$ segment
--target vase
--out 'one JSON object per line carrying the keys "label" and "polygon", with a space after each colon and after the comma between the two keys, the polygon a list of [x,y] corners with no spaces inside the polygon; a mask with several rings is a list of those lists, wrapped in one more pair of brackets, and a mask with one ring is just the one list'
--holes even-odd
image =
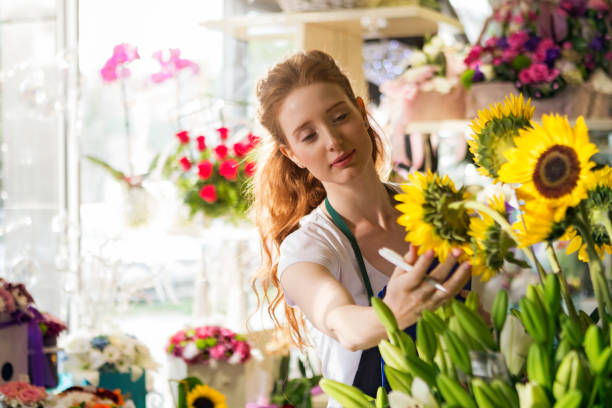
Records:
{"label": "vase", "polygon": [[461,119],[465,118],[466,110],[466,92],[463,86],[456,85],[447,93],[442,93],[434,91],[419,91],[412,103],[412,111],[411,122],[428,121],[444,120]]}
{"label": "vase", "polygon": [[186,364],[182,359],[172,356],[168,356],[169,360],[168,369],[168,376],[174,401],[177,401],[178,395],[178,382],[188,377],[196,377],[204,384],[220,392],[225,396],[228,407],[244,407],[246,402],[246,385],[245,364],[230,364],[219,360],[214,363],[202,364]]}
{"label": "vase", "polygon": [[[610,116],[610,96],[594,90],[592,84],[587,83],[577,86],[568,86],[553,97],[542,99],[532,99],[532,103],[535,108],[534,117],[539,117],[543,114],[557,113],[562,115],[566,115],[571,119],[581,116],[588,118],[606,118]],[[466,118],[471,119],[477,116],[479,110],[486,108],[491,104],[501,102],[510,94],[518,95],[520,93],[512,82],[487,82],[472,85],[467,93],[466,102]]]}
{"label": "vase", "polygon": [[143,370],[142,374],[135,380],[132,377],[131,371],[126,373],[116,372],[118,371],[100,370],[98,387],[112,390],[119,389],[126,400],[132,400],[136,408],[146,408],[146,398],[147,394],[145,377],[146,379],[146,371]]}

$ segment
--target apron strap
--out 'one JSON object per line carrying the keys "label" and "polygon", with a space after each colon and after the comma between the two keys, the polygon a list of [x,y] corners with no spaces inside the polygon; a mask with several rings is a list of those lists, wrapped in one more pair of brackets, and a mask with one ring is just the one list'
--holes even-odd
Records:
{"label": "apron strap", "polygon": [[332,219],[335,224],[349,240],[355,255],[368,296],[368,303],[371,304],[371,299],[373,296],[373,292],[360,249],[354,236],[342,218],[334,209],[327,198],[325,198],[325,206]]}

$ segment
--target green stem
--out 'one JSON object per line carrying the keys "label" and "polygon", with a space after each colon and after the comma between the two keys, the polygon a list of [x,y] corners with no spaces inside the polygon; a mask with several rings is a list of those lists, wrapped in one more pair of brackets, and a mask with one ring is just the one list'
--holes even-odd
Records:
{"label": "green stem", "polygon": [[[589,226],[585,207],[580,204],[580,214],[574,222],[576,228],[579,232],[587,248],[587,252],[589,259],[589,271],[598,303],[600,320],[602,322],[606,322],[606,305],[609,313],[612,313],[612,296],[610,292],[610,288],[604,273],[603,265],[599,256],[596,250]],[[606,332],[610,329],[606,324],[604,329]]]}
{"label": "green stem", "polygon": [[[490,216],[494,221],[498,223],[504,232],[506,232],[515,242],[517,245],[521,242],[518,237],[511,227],[507,220],[503,216],[493,209],[477,201],[471,200],[453,203],[448,206],[451,208],[457,208],[461,206],[484,213]],[[535,264],[538,270],[541,280],[545,281],[546,274],[541,265],[535,256],[533,251],[530,246],[529,248],[522,248],[527,258]]]}
{"label": "green stem", "polygon": [[588,408],[592,407],[595,401],[595,399],[599,390],[601,382],[601,376],[597,374],[593,388],[592,388],[590,396],[587,407]]}
{"label": "green stem", "polygon": [[576,311],[575,306],[571,297],[566,279],[562,272],[560,264],[553,247],[551,243],[547,241],[546,250],[547,254],[549,258],[553,272],[557,278],[560,284],[561,292],[565,302],[570,318],[576,322],[576,323],[580,324],[580,320]]}

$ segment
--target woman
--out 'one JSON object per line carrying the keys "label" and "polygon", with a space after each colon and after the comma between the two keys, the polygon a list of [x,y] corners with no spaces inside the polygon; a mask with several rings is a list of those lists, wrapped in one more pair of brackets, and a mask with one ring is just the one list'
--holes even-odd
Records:
{"label": "woman", "polygon": [[[423,281],[435,257],[430,251],[417,259],[415,248],[405,241],[403,228],[395,222],[400,214],[395,208],[393,187],[383,182],[383,151],[380,137],[370,125],[363,100],[355,96],[348,80],[330,56],[320,51],[310,51],[296,54],[272,68],[257,87],[260,121],[270,134],[262,141],[253,188],[257,225],[263,241],[263,267],[253,284],[261,283],[269,304],[268,311],[278,325],[274,311],[282,304],[296,343],[303,346],[306,329],[317,350],[325,377],[353,385],[372,395],[380,383],[380,361],[376,346],[386,333],[369,302],[370,297],[386,289],[383,300],[393,312],[402,328],[414,325],[423,309],[435,309],[460,291],[470,279],[470,264],[464,262],[449,276],[462,250],[454,249],[446,262],[433,268],[429,276],[442,283],[449,293],[445,294]],[[383,246],[405,254],[405,260],[414,265],[413,272],[403,271],[380,257],[377,250]],[[278,290],[272,300],[267,297],[270,286]]]}

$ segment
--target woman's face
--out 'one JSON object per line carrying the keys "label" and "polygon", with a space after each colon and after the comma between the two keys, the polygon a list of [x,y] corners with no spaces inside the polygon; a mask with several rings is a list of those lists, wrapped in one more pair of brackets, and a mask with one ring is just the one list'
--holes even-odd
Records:
{"label": "woman's face", "polygon": [[322,182],[343,183],[360,174],[368,164],[373,166],[372,155],[372,142],[367,131],[369,124],[363,108],[355,106],[349,99],[340,86],[328,83],[317,83],[294,89],[285,99],[279,109],[278,118],[280,126],[288,143],[281,146],[281,151],[300,167],[308,169],[312,175]]}

